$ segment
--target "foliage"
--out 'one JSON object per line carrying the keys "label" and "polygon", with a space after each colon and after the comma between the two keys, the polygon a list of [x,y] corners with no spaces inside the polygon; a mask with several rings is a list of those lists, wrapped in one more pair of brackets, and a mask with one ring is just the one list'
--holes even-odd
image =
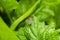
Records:
{"label": "foliage", "polygon": [[60,40],[60,0],[0,0],[0,40]]}

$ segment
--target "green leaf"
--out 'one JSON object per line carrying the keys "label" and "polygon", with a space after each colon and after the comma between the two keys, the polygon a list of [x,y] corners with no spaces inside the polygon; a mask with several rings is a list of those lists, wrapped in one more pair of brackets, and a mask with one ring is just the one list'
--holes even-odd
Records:
{"label": "green leaf", "polygon": [[[41,8],[36,9],[36,11],[32,16],[31,18],[33,19],[31,20],[32,22],[30,25],[28,21],[29,21],[29,17],[26,21],[26,25],[22,27],[20,27],[20,28],[17,32],[17,36],[20,38],[22,39],[20,40],[60,40],[60,33],[59,35],[60,31],[60,30],[54,28],[56,28],[56,24],[55,15],[56,17],[55,11],[57,13],[56,9],[54,8],[58,7],[56,5],[60,4],[58,3],[54,3],[58,0],[53,1],[55,0],[51,1],[48,1],[50,2],[44,1],[43,1],[40,7]],[[47,2],[47,3],[46,4],[46,2]],[[45,4],[44,5],[44,3],[45,3]],[[42,4],[43,4],[43,5],[42,6]],[[47,4],[48,4],[48,5],[47,6]],[[55,10],[54,11],[54,9],[55,9]],[[59,17],[58,16],[58,18],[59,18]],[[56,33],[55,34],[55,32],[56,32]],[[25,39],[23,39],[23,38],[24,38]]]}
{"label": "green leaf", "polygon": [[[19,30],[18,32],[17,30],[17,36],[21,38],[21,40],[26,40],[27,39],[28,40],[47,40],[45,39],[49,40],[50,35],[53,33],[54,33],[55,29],[55,22],[53,18],[50,18],[50,20],[48,20],[48,23],[50,24],[46,25],[45,26],[45,21],[41,21],[37,18],[39,17],[33,16],[32,21],[33,21],[32,24],[30,24],[27,22],[25,27],[21,27]],[[47,38],[47,36],[48,36],[48,37]],[[25,39],[24,39],[24,38],[25,38]]]}
{"label": "green leaf", "polygon": [[10,29],[5,23],[1,17],[0,18],[0,40],[19,40],[14,32],[10,30]]}
{"label": "green leaf", "polygon": [[7,15],[11,22],[13,22],[10,15],[13,10],[14,8],[15,10],[18,6],[19,5],[17,1],[15,0],[0,0],[0,3]]}
{"label": "green leaf", "polygon": [[[0,0],[0,9],[3,13],[4,12],[4,10],[7,15],[9,19],[8,22],[10,20],[12,25],[11,25],[9,29],[9,26],[5,25],[4,21],[7,22],[5,20],[3,21],[0,17],[0,26],[2,26],[0,29],[1,40],[60,40],[60,0]],[[3,17],[5,18],[4,15]],[[14,29],[14,33],[13,31]]]}

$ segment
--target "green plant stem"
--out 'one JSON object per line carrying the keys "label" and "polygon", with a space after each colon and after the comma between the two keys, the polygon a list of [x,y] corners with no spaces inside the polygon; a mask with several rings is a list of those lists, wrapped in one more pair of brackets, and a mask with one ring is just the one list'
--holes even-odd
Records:
{"label": "green plant stem", "polygon": [[13,30],[15,30],[15,29],[19,23],[29,16],[30,15],[31,15],[34,10],[35,10],[37,6],[40,2],[42,0],[38,0],[29,10],[20,17],[12,24],[10,28]]}

